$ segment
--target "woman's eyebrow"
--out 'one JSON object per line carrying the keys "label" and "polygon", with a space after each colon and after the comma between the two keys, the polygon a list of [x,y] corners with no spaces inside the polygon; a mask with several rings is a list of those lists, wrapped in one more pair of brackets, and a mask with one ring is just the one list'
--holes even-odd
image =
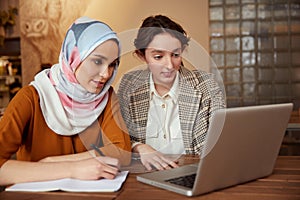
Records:
{"label": "woman's eyebrow", "polygon": [[100,54],[91,54],[92,56],[102,58],[100,59],[108,60],[108,58]]}
{"label": "woman's eyebrow", "polygon": [[177,48],[172,51],[172,52],[176,52],[181,51],[181,48]]}
{"label": "woman's eyebrow", "polygon": [[166,50],[162,50],[154,49],[150,52],[153,53],[162,53]]}
{"label": "woman's eyebrow", "polygon": [[[165,51],[171,52],[167,50],[155,49],[154,49],[150,52],[153,53],[162,53]],[[181,48],[177,48],[171,51],[173,53],[176,52],[181,51]]]}

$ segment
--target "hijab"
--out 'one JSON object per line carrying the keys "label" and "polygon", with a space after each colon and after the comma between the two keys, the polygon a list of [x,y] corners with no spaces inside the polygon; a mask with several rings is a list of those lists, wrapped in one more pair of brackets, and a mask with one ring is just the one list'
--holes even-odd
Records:
{"label": "hijab", "polygon": [[65,38],[63,42],[59,57],[59,62],[48,69],[43,70],[34,77],[34,81],[30,83],[37,89],[40,101],[40,105],[43,116],[49,128],[58,134],[68,136],[77,134],[81,132],[91,125],[96,120],[106,107],[108,101],[109,95],[108,91],[117,73],[117,66],[114,70],[112,77],[108,80],[99,94],[90,93],[79,84],[75,76],[75,71],[82,62],[94,49],[107,40],[115,40],[119,47],[119,55],[120,53],[120,43],[116,34],[107,24],[87,17],[81,17],[76,20],[67,31]]}

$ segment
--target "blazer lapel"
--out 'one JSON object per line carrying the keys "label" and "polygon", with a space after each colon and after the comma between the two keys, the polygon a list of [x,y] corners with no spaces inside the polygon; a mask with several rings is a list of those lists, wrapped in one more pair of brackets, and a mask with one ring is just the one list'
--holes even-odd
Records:
{"label": "blazer lapel", "polygon": [[193,131],[193,129],[195,121],[200,105],[202,97],[202,93],[201,91],[197,86],[198,83],[194,81],[199,79],[195,79],[194,75],[182,67],[181,71],[180,82],[179,89],[180,87],[180,92],[178,101],[179,103],[179,116],[184,146],[190,148],[188,149],[192,149]]}

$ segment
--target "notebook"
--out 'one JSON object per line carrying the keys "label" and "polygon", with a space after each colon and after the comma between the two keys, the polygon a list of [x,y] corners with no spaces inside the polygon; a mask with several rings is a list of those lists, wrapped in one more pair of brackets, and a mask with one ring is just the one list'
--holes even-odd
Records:
{"label": "notebook", "polygon": [[[187,165],[168,170],[158,171],[137,175],[137,180],[141,182],[178,193],[188,196],[195,196],[243,183],[270,175],[272,173],[289,120],[293,105],[292,103],[286,103],[284,104],[278,104],[254,106],[231,108],[224,109],[216,111],[212,118],[206,138],[206,142],[198,164]],[[188,184],[190,179],[193,184]]]}
{"label": "notebook", "polygon": [[119,190],[122,186],[123,182],[125,181],[129,171],[122,171],[113,179],[86,180],[83,180],[67,178],[55,180],[45,181],[34,182],[18,183],[6,188],[5,191],[12,191],[17,192],[15,191],[21,192],[19,191],[28,192],[41,192],[56,191],[61,190],[59,191],[74,192],[115,192]]}

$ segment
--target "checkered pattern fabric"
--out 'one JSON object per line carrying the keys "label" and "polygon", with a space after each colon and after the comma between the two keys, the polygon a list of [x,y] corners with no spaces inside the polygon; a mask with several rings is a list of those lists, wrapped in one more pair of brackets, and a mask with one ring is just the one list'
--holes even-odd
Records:
{"label": "checkered pattern fabric", "polygon": [[[225,102],[225,98],[223,92],[215,80],[213,74],[196,70],[191,71],[183,67],[179,71],[180,75],[179,88],[179,116],[185,151],[188,154],[200,154],[204,143],[210,120],[214,111],[218,109],[226,107]],[[146,137],[146,130],[149,107],[149,100],[150,96],[149,92],[150,88],[149,80],[150,72],[149,70],[138,70],[129,72],[122,77],[118,91],[118,95],[120,99],[121,111],[128,128],[132,142],[140,142],[145,143]]]}

